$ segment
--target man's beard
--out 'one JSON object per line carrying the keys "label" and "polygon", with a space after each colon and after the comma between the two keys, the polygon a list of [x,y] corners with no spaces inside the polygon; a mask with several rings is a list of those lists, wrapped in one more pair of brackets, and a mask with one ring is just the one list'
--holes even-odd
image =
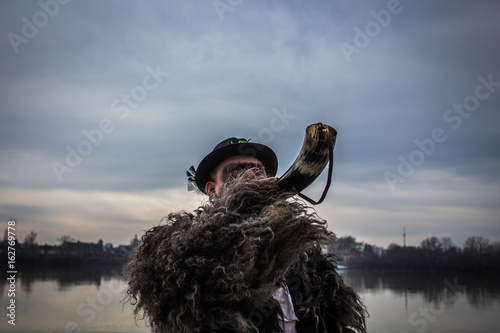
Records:
{"label": "man's beard", "polygon": [[213,195],[210,198],[210,204],[216,207],[224,207],[229,211],[233,211],[242,214],[259,214],[264,207],[272,205],[276,202],[284,200],[293,196],[293,193],[284,191],[280,188],[275,178],[261,179],[248,179],[243,173],[239,177],[224,183],[221,196]]}

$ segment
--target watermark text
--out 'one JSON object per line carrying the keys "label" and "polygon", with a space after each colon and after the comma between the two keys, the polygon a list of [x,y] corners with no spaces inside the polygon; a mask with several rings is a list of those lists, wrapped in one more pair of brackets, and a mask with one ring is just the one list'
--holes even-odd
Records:
{"label": "watermark text", "polygon": [[[422,139],[415,139],[414,141],[416,148],[411,151],[407,156],[399,155],[398,158],[399,163],[396,172],[392,171],[384,171],[384,177],[387,184],[393,193],[396,189],[396,184],[405,182],[407,178],[413,175],[417,167],[423,165],[427,158],[435,153],[438,145],[448,141],[447,129],[441,127],[437,127],[432,130],[428,136]],[[500,86],[500,81],[494,81],[491,73],[486,78],[482,76],[478,76],[477,80],[479,81],[472,94],[465,97],[461,103],[456,103],[451,107],[444,111],[442,118],[445,124],[454,131],[458,130],[461,127],[464,120],[469,118],[473,113],[479,109],[481,102],[489,98]]]}
{"label": "watermark text", "polygon": [[16,222],[13,220],[9,220],[7,224],[7,270],[6,272],[8,284],[8,288],[7,295],[9,300],[7,310],[8,324],[12,325],[16,325],[16,280],[17,276],[16,261]]}

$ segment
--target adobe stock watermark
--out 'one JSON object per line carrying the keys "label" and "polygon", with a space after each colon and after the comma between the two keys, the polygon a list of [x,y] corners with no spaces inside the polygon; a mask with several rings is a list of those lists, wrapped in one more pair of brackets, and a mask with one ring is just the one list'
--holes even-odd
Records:
{"label": "adobe stock watermark", "polygon": [[[87,297],[85,301],[80,302],[75,309],[76,315],[84,322],[74,321],[67,321],[64,328],[64,332],[80,333],[82,331],[81,324],[90,324],[97,318],[98,313],[102,313],[104,309],[108,306],[115,300],[117,295],[122,295],[125,289],[124,285],[120,283],[118,279],[114,279],[104,288],[100,288],[95,297]],[[117,277],[121,274],[114,270],[112,272],[113,276]],[[121,296],[117,299],[121,300]]]}
{"label": "adobe stock watermark", "polygon": [[[446,130],[441,127],[436,127],[431,131],[429,136],[421,140],[417,139],[414,140],[416,148],[409,153],[407,157],[400,155],[398,156],[399,164],[397,168],[397,172],[389,171],[385,171],[384,176],[387,184],[392,192],[394,192],[398,183],[402,183],[409,177],[413,175],[417,167],[423,165],[427,158],[435,153],[438,145],[447,141],[448,137]],[[482,76],[478,76],[479,83],[476,87],[473,94],[466,96],[463,100],[461,104],[456,103],[451,107],[444,111],[442,118],[445,123],[454,131],[458,130],[461,127],[464,120],[469,118],[473,113],[479,109],[481,102],[487,100],[496,90],[500,85],[500,81],[494,81],[490,73],[486,78]]]}
{"label": "adobe stock watermark", "polygon": [[[458,284],[458,278],[455,278],[453,283],[446,279],[444,280],[445,288],[444,296],[437,300],[437,306],[431,307],[419,307],[418,311],[413,312],[408,318],[408,322],[411,326],[415,328],[417,333],[423,333],[428,327],[430,322],[435,322],[438,316],[442,314],[445,310],[446,304],[451,304],[456,301],[456,300],[461,292],[465,291],[466,287]],[[400,333],[408,333],[410,332],[403,331]]]}
{"label": "adobe stock watermark", "polygon": [[268,127],[263,127],[260,129],[255,137],[259,140],[258,142],[263,144],[267,144],[273,141],[275,133],[279,133],[285,129],[290,123],[290,121],[296,118],[296,114],[288,114],[286,106],[285,106],[280,110],[274,107],[272,111],[273,116],[270,118],[269,122]]}
{"label": "adobe stock watermark", "polygon": [[[249,138],[259,140],[255,142],[266,145],[273,141],[275,133],[278,133],[282,131],[290,124],[290,120],[294,119],[296,115],[287,113],[286,105],[281,111],[275,107],[272,111],[273,115],[269,121],[269,127],[262,127],[258,132],[256,136],[252,136]],[[240,154],[252,156],[256,156],[257,152],[254,147],[250,148],[241,146],[239,149]]]}
{"label": "adobe stock watermark", "polygon": [[9,220],[7,224],[7,228],[5,232],[4,241],[6,241],[7,258],[7,262],[6,279],[8,288],[6,294],[9,300],[6,314],[8,318],[7,320],[8,324],[15,326],[16,324],[16,286],[17,276],[16,251],[16,246],[17,242],[16,235],[16,220]]}
{"label": "adobe stock watermark", "polygon": [[41,9],[41,10],[34,13],[30,19],[25,16],[21,18],[23,24],[21,27],[20,34],[13,32],[8,32],[7,37],[15,53],[19,53],[19,48],[21,44],[28,44],[29,41],[36,37],[40,29],[44,28],[49,23],[50,19],[55,17],[59,12],[60,6],[68,4],[71,0],[40,0],[38,3]]}
{"label": "adobe stock watermark", "polygon": [[[87,157],[93,152],[94,148],[100,145],[104,141],[105,135],[111,134],[115,130],[116,125],[112,119],[108,117],[104,117],[100,119],[95,128],[89,130],[85,129],[82,130],[83,139],[73,146],[66,145],[66,156],[64,162],[54,161],[50,164],[59,182],[63,182],[63,177],[66,173],[70,173],[82,163],[85,157]],[[124,120],[129,117],[131,109],[137,109],[140,103],[144,101],[147,97],[149,92],[157,88],[170,73],[161,71],[160,66],[156,65],[155,70],[149,66],[145,67],[146,72],[140,84],[135,86],[127,93],[122,94],[112,102],[110,108],[112,113],[116,113],[120,120]]]}
{"label": "adobe stock watermark", "polygon": [[404,8],[401,4],[400,0],[389,0],[386,7],[388,9],[382,9],[378,11],[371,10],[370,13],[373,19],[369,21],[364,25],[363,29],[358,26],[353,27],[355,34],[352,41],[354,45],[343,42],[339,43],[339,46],[348,64],[352,62],[352,57],[354,54],[358,54],[369,45],[373,39],[379,36],[383,28],[386,28],[391,22],[393,16],[400,14]]}
{"label": "adobe stock watermark", "polygon": [[224,13],[229,11],[230,12],[231,12],[244,1],[242,0],[214,0],[213,2],[213,6],[218,16],[221,21],[224,21]]}

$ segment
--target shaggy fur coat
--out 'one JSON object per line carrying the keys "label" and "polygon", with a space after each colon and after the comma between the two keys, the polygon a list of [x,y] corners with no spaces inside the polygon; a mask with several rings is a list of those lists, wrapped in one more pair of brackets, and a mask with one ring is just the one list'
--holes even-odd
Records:
{"label": "shaggy fur coat", "polygon": [[298,320],[296,332],[365,332],[365,308],[353,290],[345,284],[336,271],[334,261],[321,254],[318,245],[330,241],[334,235],[326,230],[326,221],[322,220],[301,201],[290,198],[290,193],[282,193],[272,182],[244,183],[240,182],[227,189],[223,199],[212,199],[193,213],[183,212],[172,214],[165,218],[165,223],[146,231],[137,255],[127,266],[126,272],[129,277],[128,297],[135,307],[134,313],[147,320],[155,332],[280,332],[278,320],[281,311],[278,302],[271,297],[278,285],[287,282]]}

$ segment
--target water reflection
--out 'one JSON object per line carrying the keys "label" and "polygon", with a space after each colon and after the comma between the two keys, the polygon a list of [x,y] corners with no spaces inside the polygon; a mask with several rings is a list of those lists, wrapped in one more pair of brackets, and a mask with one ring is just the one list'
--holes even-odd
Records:
{"label": "water reflection", "polygon": [[[425,272],[402,272],[348,270],[340,272],[346,283],[354,288],[365,301],[371,316],[367,322],[369,332],[409,332],[441,333],[446,331],[461,332],[500,332],[500,322],[497,315],[500,309],[500,288],[497,283],[499,275],[489,274],[440,274]],[[16,328],[23,332],[65,332],[69,331],[94,332],[150,332],[143,322],[134,323],[131,306],[122,304],[127,281],[122,277],[123,263],[114,263],[108,262],[104,264],[80,265],[65,265],[57,267],[47,267],[42,265],[27,267],[19,270],[16,286],[17,321]],[[0,280],[1,297],[0,302],[1,307],[7,306],[8,299],[6,292],[9,288],[7,279],[3,276]],[[3,320],[0,324],[0,331],[13,328]]]}
{"label": "water reflection", "polygon": [[416,272],[347,270],[341,272],[345,281],[357,291],[361,293],[375,293],[390,290],[395,294],[403,297],[417,294],[422,295],[424,302],[431,303],[442,301],[446,303],[451,303],[464,294],[470,306],[475,309],[483,309],[491,307],[495,301],[500,300],[500,288],[498,284],[499,274],[494,274],[448,273]]}
{"label": "water reflection", "polygon": [[124,263],[115,263],[110,261],[105,264],[75,265],[68,264],[64,267],[48,267],[41,265],[34,265],[28,268],[19,269],[16,281],[14,297],[9,297],[2,291],[11,287],[1,279],[2,297],[0,301],[0,305],[3,309],[15,299],[15,326],[5,321],[0,321],[0,332],[10,332],[14,327],[16,331],[26,333],[53,332],[146,332],[150,331],[142,322],[135,324],[132,312],[133,308],[128,304],[123,304],[126,282],[121,273]]}
{"label": "water reflection", "polygon": [[[99,287],[103,281],[108,281],[111,279],[123,279],[122,272],[125,262],[121,261],[114,261],[110,260],[96,263],[89,262],[88,264],[75,264],[55,265],[49,266],[40,264],[26,265],[20,268],[17,276],[19,279],[21,289],[28,295],[32,292],[33,284],[39,281],[57,281],[58,291],[65,291],[79,285],[94,285]],[[7,280],[3,277],[0,281],[0,289],[3,293],[4,289],[7,285]]]}

